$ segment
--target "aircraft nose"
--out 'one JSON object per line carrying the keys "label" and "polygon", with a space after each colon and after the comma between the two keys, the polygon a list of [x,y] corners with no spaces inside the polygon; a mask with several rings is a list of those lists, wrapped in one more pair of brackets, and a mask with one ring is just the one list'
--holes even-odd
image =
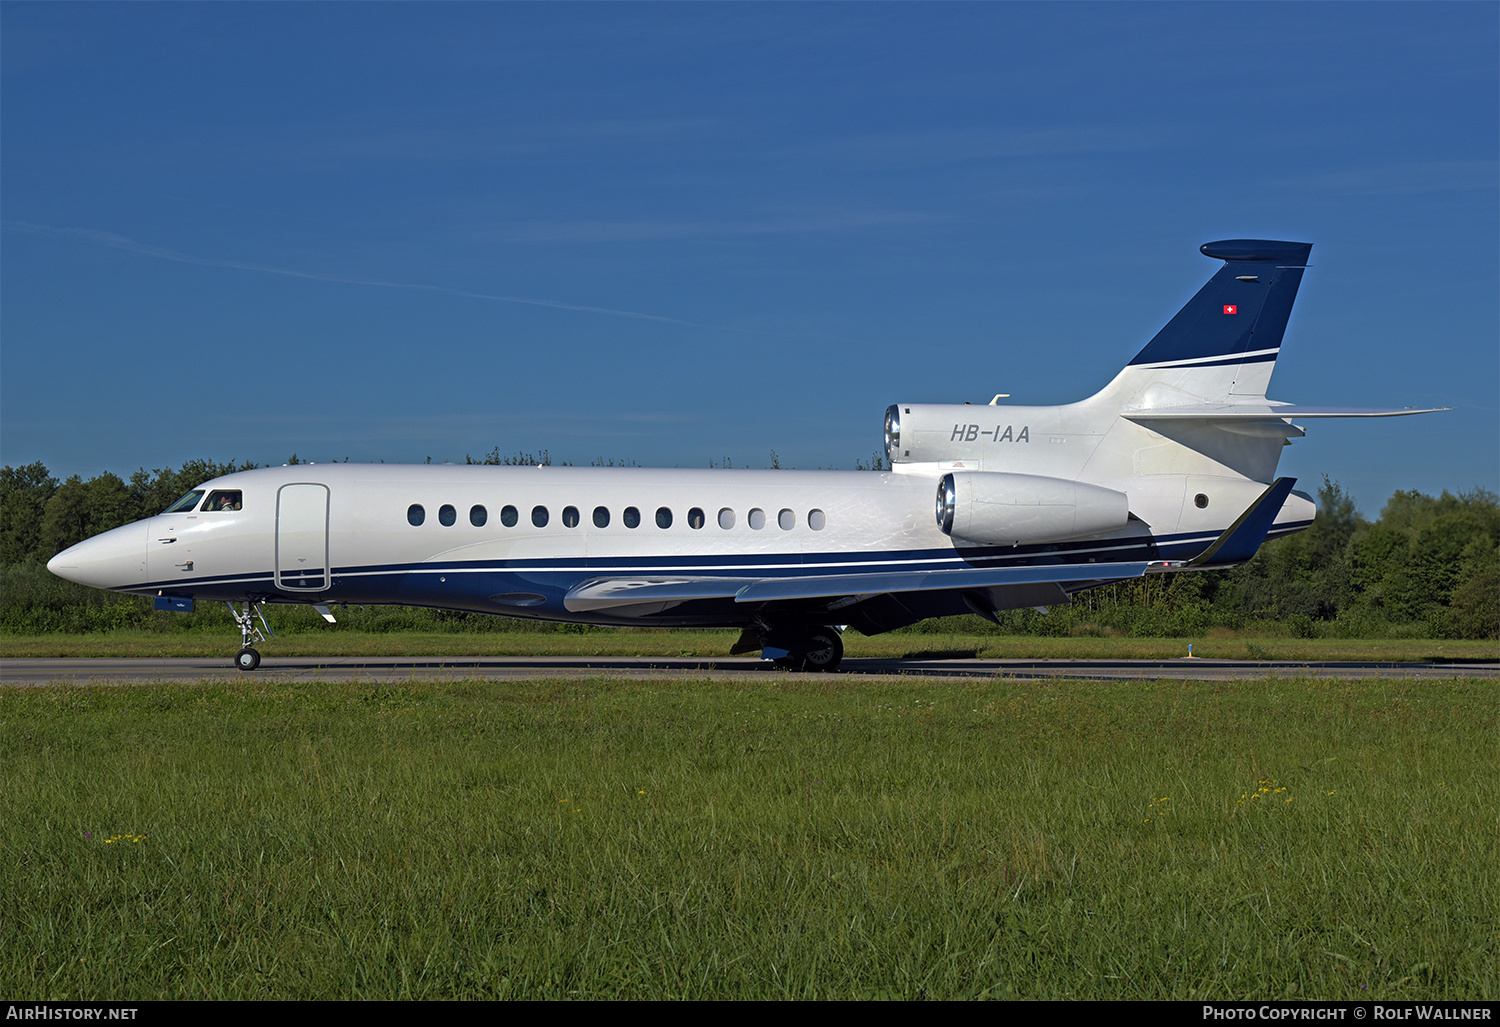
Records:
{"label": "aircraft nose", "polygon": [[146,539],[145,522],[137,522],[105,532],[76,544],[53,557],[47,564],[48,570],[55,575],[81,584],[104,589],[118,589],[144,583],[146,576]]}

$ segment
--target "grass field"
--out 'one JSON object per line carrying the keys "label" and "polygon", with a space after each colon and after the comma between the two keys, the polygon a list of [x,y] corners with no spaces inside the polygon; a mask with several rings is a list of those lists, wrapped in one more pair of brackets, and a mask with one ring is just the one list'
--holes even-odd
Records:
{"label": "grass field", "polygon": [[[868,638],[852,631],[844,636],[847,657],[896,658],[940,654],[952,657],[1086,659],[1160,659],[1186,656],[1190,642],[1197,657],[1265,661],[1389,661],[1393,662],[1494,661],[1500,658],[1500,645],[1495,642],[1433,639],[1351,639],[1238,636],[1228,633],[1202,638],[1054,637],[1049,636],[891,633]],[[264,656],[654,656],[725,656],[739,633],[735,630],[649,630],[635,629],[535,632],[365,632],[331,628],[280,635],[258,647]],[[99,657],[223,657],[228,663],[238,646],[238,632],[229,630],[167,633],[123,630],[82,634],[0,635],[0,656],[19,658]]]}
{"label": "grass field", "polygon": [[741,685],[613,681],[375,685],[209,683],[188,686],[1,689],[0,993],[17,999],[338,998],[1496,998],[1500,991],[1500,775],[1495,766],[1500,723],[1494,683],[1271,680],[1242,683],[858,683],[837,679],[808,683],[778,679]]}

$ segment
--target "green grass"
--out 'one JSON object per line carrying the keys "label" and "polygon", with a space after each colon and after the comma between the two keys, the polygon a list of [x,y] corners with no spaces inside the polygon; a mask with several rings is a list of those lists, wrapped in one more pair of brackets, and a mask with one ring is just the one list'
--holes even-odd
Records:
{"label": "green grass", "polygon": [[[892,633],[868,638],[852,631],[844,636],[847,656],[896,658],[932,655],[1043,659],[1160,659],[1186,656],[1189,643],[1202,658],[1268,661],[1494,661],[1500,658],[1497,642],[1432,639],[1352,639],[1234,636],[1187,638],[1073,637],[915,633]],[[538,632],[361,632],[328,625],[327,629],[281,634],[258,647],[264,656],[445,656],[725,656],[739,633],[734,630],[602,629]],[[238,647],[238,631],[227,627],[222,630],[166,633],[132,630],[80,634],[0,635],[0,656],[18,658],[101,657],[222,657],[227,661]]]}
{"label": "green grass", "polygon": [[781,678],[750,683],[579,681],[281,685],[260,681],[150,687],[1,689],[0,992],[17,999],[286,998],[1145,998],[1494,999],[1500,991],[1500,776],[1496,770],[1497,706],[1493,683],[1271,680],[1243,683],[794,682]]}

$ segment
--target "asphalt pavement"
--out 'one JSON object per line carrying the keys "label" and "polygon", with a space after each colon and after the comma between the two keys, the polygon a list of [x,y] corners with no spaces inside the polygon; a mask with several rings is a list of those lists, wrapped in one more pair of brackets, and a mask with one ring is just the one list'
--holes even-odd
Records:
{"label": "asphalt pavement", "polygon": [[[779,677],[820,680],[824,675],[787,672],[757,658],[569,657],[394,658],[390,657],[266,657],[255,672],[239,672],[228,658],[84,658],[0,660],[0,685],[29,686],[50,684],[115,685],[212,680],[337,681],[362,680],[381,682],[476,679],[511,680],[559,677],[671,678],[725,680]],[[1038,680],[1065,679],[1123,680],[1144,679],[1211,680],[1247,680],[1268,677],[1443,679],[1454,677],[1500,679],[1500,662],[1445,662],[1441,663],[1246,661],[1187,658],[1163,660],[1052,660],[945,658],[883,659],[846,658],[835,675],[844,679],[906,677]]]}

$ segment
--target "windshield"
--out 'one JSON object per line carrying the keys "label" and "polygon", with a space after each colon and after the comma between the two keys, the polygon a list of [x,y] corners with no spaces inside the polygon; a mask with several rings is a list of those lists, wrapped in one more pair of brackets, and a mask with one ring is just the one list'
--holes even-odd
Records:
{"label": "windshield", "polygon": [[191,492],[181,498],[166,509],[163,513],[185,512],[193,509],[204,494],[204,490],[200,489]]}

